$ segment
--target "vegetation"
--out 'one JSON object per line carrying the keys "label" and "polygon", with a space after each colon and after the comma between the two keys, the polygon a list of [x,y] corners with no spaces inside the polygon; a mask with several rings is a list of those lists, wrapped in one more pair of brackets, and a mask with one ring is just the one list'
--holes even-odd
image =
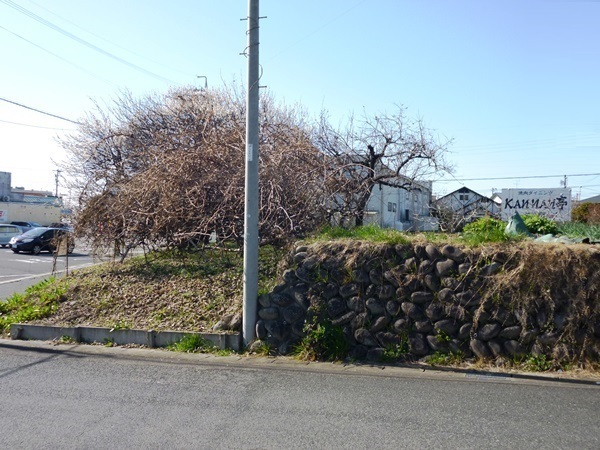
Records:
{"label": "vegetation", "polygon": [[573,208],[572,213],[572,221],[576,223],[595,224],[600,226],[600,204],[587,202],[579,204]]}
{"label": "vegetation", "polygon": [[388,186],[411,191],[422,190],[418,180],[429,180],[434,173],[451,172],[452,168],[445,159],[449,142],[440,140],[436,132],[426,127],[421,119],[413,119],[407,116],[405,108],[398,106],[394,113],[369,116],[366,112],[359,118],[352,117],[342,127],[332,127],[326,116],[322,114],[314,144],[326,158],[325,194],[327,199],[327,207],[341,217],[341,223],[349,222],[359,226],[364,225],[364,217],[368,201],[374,186]]}
{"label": "vegetation", "polygon": [[68,287],[68,280],[58,280],[54,278],[50,278],[41,282],[26,289],[25,293],[18,293],[11,296],[4,302],[0,302],[0,333],[6,332],[10,329],[10,324],[34,321],[48,317],[56,312],[60,303],[66,299],[66,294]]}
{"label": "vegetation", "polygon": [[[128,259],[123,263],[110,263],[76,271],[67,278],[51,279],[29,288],[25,293],[12,295],[6,302],[0,302],[0,331],[7,332],[11,323],[22,322],[47,323],[66,326],[84,325],[114,328],[132,328],[166,330],[207,331],[225,316],[241,312],[243,259],[240,252],[211,247],[200,251],[162,251]],[[276,266],[286,253],[286,249],[264,246],[259,250],[259,287],[267,291],[276,284]]]}
{"label": "vegetation", "polygon": [[[131,248],[194,248],[208,243],[210,238],[242,245],[244,216],[245,106],[244,93],[233,86],[216,89],[177,88],[165,94],[138,99],[126,94],[116,99],[111,107],[99,107],[87,115],[77,131],[61,140],[68,158],[62,168],[70,181],[69,188],[80,201],[76,231],[96,246],[125,256]],[[418,180],[450,168],[444,160],[446,148],[421,121],[408,119],[402,107],[395,113],[352,120],[342,129],[334,129],[323,116],[318,124],[307,120],[308,114],[299,107],[286,107],[265,94],[261,99],[260,140],[259,234],[263,243],[279,243],[307,235],[334,217],[361,224],[370,193],[376,184],[419,190]]]}
{"label": "vegetation", "polygon": [[234,353],[230,350],[226,349],[220,349],[210,342],[199,335],[190,334],[186,336],[179,341],[169,346],[168,349],[173,351],[189,353],[212,353],[221,356],[226,356]]}
{"label": "vegetation", "polygon": [[371,242],[387,243],[392,245],[408,243],[410,239],[406,234],[392,229],[387,229],[374,225],[363,226],[350,228],[326,226],[314,235],[313,239],[318,240],[353,239]]}
{"label": "vegetation", "polygon": [[587,238],[592,241],[599,242],[600,240],[600,224],[591,224],[571,222],[570,223],[557,224],[558,231],[559,233],[572,238],[579,239],[583,239]]}
{"label": "vegetation", "polygon": [[427,362],[433,365],[444,366],[449,366],[460,365],[464,360],[464,356],[461,352],[456,353],[450,352],[441,352],[439,351],[427,357]]}
{"label": "vegetation", "polygon": [[294,349],[294,355],[303,360],[318,361],[338,361],[346,357],[349,347],[343,334],[341,327],[332,325],[328,320],[320,322],[315,321],[306,327],[307,334]]}
{"label": "vegetation", "polygon": [[[164,95],[137,99],[124,94],[109,108],[100,108],[86,117],[78,131],[61,141],[69,158],[63,169],[71,181],[70,188],[80,201],[76,232],[99,248],[110,249],[125,254],[132,248],[142,246],[149,248],[197,247],[207,243],[211,235],[220,241],[243,243],[245,143],[245,103],[243,93],[230,89],[199,90],[194,88],[178,88]],[[272,98],[264,96],[261,102],[260,129],[260,236],[264,243],[277,243],[310,231],[323,222],[323,158],[312,143],[312,127],[304,121],[305,113],[299,109],[276,105]]]}
{"label": "vegetation", "polygon": [[390,345],[385,348],[383,356],[383,361],[388,362],[396,362],[405,358],[410,351],[409,346],[408,340],[405,336],[399,344],[394,345]]}
{"label": "vegetation", "polygon": [[554,234],[554,235],[558,233],[558,228],[557,223],[547,217],[541,216],[538,214],[524,214],[522,217],[523,221],[527,228],[530,233],[535,234],[543,235],[550,234]]}
{"label": "vegetation", "polygon": [[[173,249],[147,253],[143,256],[128,259],[122,264],[110,264],[76,271],[69,278],[47,280],[0,304],[0,329],[6,333],[11,322],[29,322],[68,326],[81,325],[103,326],[111,328],[173,329],[187,331],[209,331],[213,325],[224,317],[241,312],[242,284],[242,256],[235,246],[208,246],[202,250],[185,250]],[[507,296],[515,300],[515,307],[527,309],[532,304],[547,311],[564,310],[567,306],[563,300],[569,298],[578,314],[575,323],[587,323],[595,313],[586,298],[578,298],[577,283],[565,283],[564,279],[585,280],[590,285],[588,296],[596,295],[597,278],[580,254],[568,246],[552,246],[548,251],[536,245],[519,246],[519,253],[531,263],[531,267],[506,265],[495,292],[490,293],[493,297]],[[348,346],[341,327],[334,327],[328,319],[316,321],[320,311],[314,311],[314,319],[305,327],[306,337],[295,347],[295,353],[300,359],[337,361],[347,356]],[[453,243],[459,239],[456,235],[437,234],[429,235],[400,233],[392,230],[382,230],[374,225],[347,230],[340,228],[324,228],[314,240],[356,239],[364,242],[365,248],[408,243],[411,239],[431,241],[432,236],[441,242]],[[277,283],[277,266],[288,254],[287,249],[263,245],[260,249],[260,290],[269,293]],[[497,237],[491,230],[504,230],[505,223],[484,218],[467,229],[474,241],[484,242],[491,237],[493,243]],[[564,366],[563,362],[528,355],[515,366],[523,370],[541,371]],[[220,352],[192,335],[173,346],[173,350],[189,352]],[[382,360],[391,362],[401,360],[408,352],[407,342],[385,348]],[[428,358],[429,363],[439,365],[458,365],[463,355],[440,353]],[[582,233],[589,233],[595,226],[581,224],[562,224],[559,231],[571,227],[570,234],[577,228]],[[266,355],[272,351],[269,347],[255,347],[255,353]],[[440,341],[448,338],[440,333]]]}
{"label": "vegetation", "polygon": [[485,243],[500,242],[504,242],[510,239],[505,233],[506,223],[490,217],[485,217],[464,226],[461,238],[465,243],[475,246]]}

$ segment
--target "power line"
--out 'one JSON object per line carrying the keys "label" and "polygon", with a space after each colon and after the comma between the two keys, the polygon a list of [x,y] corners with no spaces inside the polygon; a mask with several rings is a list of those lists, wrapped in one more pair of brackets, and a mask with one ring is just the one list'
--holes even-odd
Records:
{"label": "power line", "polygon": [[83,45],[95,51],[121,63],[133,69],[159,80],[165,82],[172,84],[176,84],[174,81],[157,74],[128,61],[113,54],[71,33],[56,25],[51,22],[20,6],[10,0],[0,0],[3,3],[8,6],[46,26]]}
{"label": "power line", "polygon": [[506,177],[499,177],[477,178],[455,178],[452,180],[433,180],[440,183],[446,182],[450,182],[473,181],[483,181],[504,180],[527,179],[548,178],[565,177],[563,176],[572,177],[595,176],[599,176],[600,173],[592,173],[588,174],[570,174],[550,175],[528,176]]}
{"label": "power line", "polygon": [[9,124],[23,126],[35,128],[45,129],[61,131],[70,131],[69,129],[41,126],[30,124],[16,122],[4,120],[0,119],[0,122]]}
{"label": "power line", "polygon": [[288,52],[291,48],[296,46],[305,40],[311,37],[327,27],[344,16],[357,7],[364,3],[367,0],[362,0],[352,6],[334,17],[315,29],[311,32],[304,35],[299,39],[292,43],[286,46],[285,48],[269,58],[268,61],[272,61],[278,57],[282,54]]}
{"label": "power line", "polygon": [[40,49],[45,52],[46,52],[68,64],[73,66],[98,79],[114,86],[117,86],[111,82],[84,68],[74,63],[51,51],[37,44],[14,32],[0,25],[0,28],[11,34]]}
{"label": "power line", "polygon": [[160,62],[129,49],[121,45],[103,37],[87,29],[82,27],[76,23],[59,15],[45,7],[31,0],[29,2],[56,17],[70,24],[76,28],[85,32],[99,39],[125,51],[133,55],[145,60],[161,66],[168,69],[182,74],[191,77],[192,75],[188,73],[182,71],[166,65]]}
{"label": "power line", "polygon": [[81,125],[81,123],[67,118],[50,113],[41,110],[28,106],[22,104],[17,102],[0,97],[0,101],[2,101],[27,109],[46,115],[62,120],[78,125]]}
{"label": "power line", "polygon": [[474,151],[480,153],[480,149],[490,149],[490,153],[501,152],[505,149],[513,149],[517,147],[546,146],[551,145],[572,145],[585,140],[590,142],[591,139],[590,146],[594,146],[600,134],[591,132],[584,134],[570,135],[548,138],[529,140],[517,142],[509,142],[482,144],[458,145],[450,151],[452,152],[463,151],[469,152]]}

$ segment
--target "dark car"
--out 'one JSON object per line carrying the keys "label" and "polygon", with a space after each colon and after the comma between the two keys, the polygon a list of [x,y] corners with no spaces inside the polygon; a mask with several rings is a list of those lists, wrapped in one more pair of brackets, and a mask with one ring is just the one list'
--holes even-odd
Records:
{"label": "dark car", "polygon": [[17,253],[22,252],[30,252],[34,254],[38,254],[43,251],[55,252],[63,242],[67,245],[67,251],[69,254],[73,252],[75,245],[72,234],[69,230],[62,228],[58,228],[38,227],[26,232],[20,236],[14,237],[10,240],[10,246],[13,252]]}
{"label": "dark car", "polygon": [[10,224],[19,226],[22,230],[24,232],[28,231],[34,228],[41,227],[43,226],[36,222],[20,221],[14,221]]}

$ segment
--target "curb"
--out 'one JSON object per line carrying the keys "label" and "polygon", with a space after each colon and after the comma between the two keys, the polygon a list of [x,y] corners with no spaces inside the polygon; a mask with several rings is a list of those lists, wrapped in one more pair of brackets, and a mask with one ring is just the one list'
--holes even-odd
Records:
{"label": "curb", "polygon": [[152,348],[166,347],[175,343],[187,336],[199,336],[220,349],[229,349],[240,352],[244,347],[241,333],[222,334],[208,333],[145,330],[123,329],[113,329],[98,327],[86,327],[82,326],[70,327],[47,326],[15,323],[10,325],[10,339],[15,340],[55,340],[66,337],[81,343],[113,343],[117,345],[126,345],[130,344],[143,345]]}

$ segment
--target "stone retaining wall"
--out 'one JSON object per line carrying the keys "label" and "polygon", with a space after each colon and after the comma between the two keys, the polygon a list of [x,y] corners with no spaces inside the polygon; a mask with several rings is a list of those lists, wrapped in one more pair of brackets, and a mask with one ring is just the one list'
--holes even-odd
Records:
{"label": "stone retaining wall", "polygon": [[437,352],[459,354],[466,358],[508,358],[529,355],[545,355],[556,360],[598,359],[600,352],[600,320],[597,285],[584,287],[577,304],[566,299],[547,302],[508,298],[498,286],[497,279],[516,267],[519,261],[500,250],[485,255],[480,252],[462,250],[452,245],[410,244],[394,246],[333,243],[298,247],[290,257],[289,268],[283,273],[282,282],[271,293],[260,296],[256,332],[258,338],[283,354],[288,353],[306,334],[312,322],[340,328],[349,348],[348,356],[356,359],[381,360],[390,348],[410,359],[418,359]]}

